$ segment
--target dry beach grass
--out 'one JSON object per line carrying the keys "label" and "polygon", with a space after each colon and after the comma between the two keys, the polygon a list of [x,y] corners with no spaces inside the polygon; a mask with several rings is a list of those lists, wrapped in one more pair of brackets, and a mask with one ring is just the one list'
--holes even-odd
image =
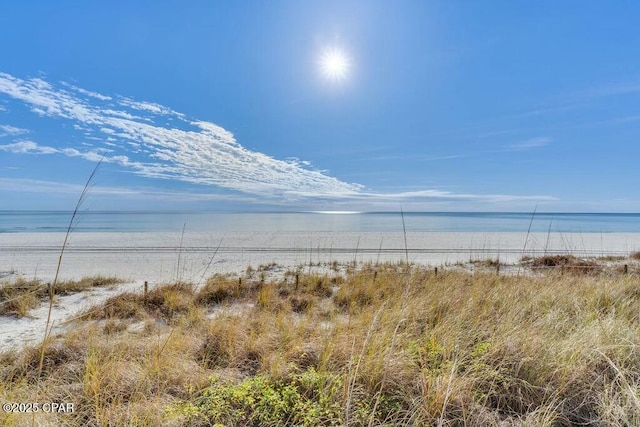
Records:
{"label": "dry beach grass", "polygon": [[0,424],[5,425],[275,426],[296,425],[566,426],[575,425],[625,426],[640,425],[640,281],[634,271],[636,260],[628,259],[628,275],[615,268],[557,268],[540,259],[527,264],[544,266],[530,275],[499,275],[492,271],[429,268],[405,263],[363,264],[323,275],[304,274],[302,269],[271,277],[251,268],[242,276],[213,275],[202,287],[187,283],[169,283],[147,292],[123,293],[89,309],[62,335],[48,338],[41,374],[37,376],[42,345],[4,352],[0,358],[0,401],[14,402],[38,400],[74,403],[74,413],[50,414],[0,413]]}
{"label": "dry beach grass", "polygon": [[[14,315],[20,317],[26,316],[29,310],[38,306],[44,301],[48,301],[51,290],[51,283],[46,284],[36,279],[26,280],[22,277],[12,281],[8,280],[0,281],[0,315]],[[55,295],[66,295],[81,292],[94,287],[110,286],[118,283],[122,283],[122,280],[112,277],[93,276],[84,278],[80,280],[68,280],[57,283]]]}

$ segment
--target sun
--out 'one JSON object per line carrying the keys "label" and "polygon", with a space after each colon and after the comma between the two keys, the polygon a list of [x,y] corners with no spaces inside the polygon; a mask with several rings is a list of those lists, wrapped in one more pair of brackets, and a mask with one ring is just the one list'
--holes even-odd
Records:
{"label": "sun", "polygon": [[350,66],[350,61],[346,54],[341,49],[333,48],[335,49],[325,50],[320,58],[319,65],[320,63],[320,69],[324,77],[334,81],[344,80],[347,76]]}

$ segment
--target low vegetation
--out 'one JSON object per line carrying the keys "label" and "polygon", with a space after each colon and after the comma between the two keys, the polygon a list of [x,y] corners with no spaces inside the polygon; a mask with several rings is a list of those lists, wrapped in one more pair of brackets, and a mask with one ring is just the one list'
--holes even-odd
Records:
{"label": "low vegetation", "polygon": [[237,277],[214,275],[200,288],[185,283],[167,284],[144,293],[124,293],[88,310],[64,335],[50,338],[45,352],[42,373],[37,377],[40,346],[0,355],[0,399],[4,402],[49,401],[74,403],[74,413],[50,414],[0,413],[0,425],[177,426],[524,426],[640,426],[640,282],[635,274],[586,269],[580,274],[567,274],[557,267],[576,263],[571,257],[528,261],[545,268],[528,275],[500,275],[490,271],[436,270],[403,264],[363,265],[344,274],[306,275],[301,272],[267,280],[254,274]]}
{"label": "low vegetation", "polygon": [[549,255],[537,258],[531,260],[530,267],[535,269],[538,268],[555,268],[574,274],[596,274],[602,271],[602,266],[598,261],[581,259],[572,255]]}
{"label": "low vegetation", "polygon": [[[43,301],[48,300],[51,289],[51,284],[43,282],[39,280],[26,280],[22,278],[18,278],[17,280],[0,282],[0,315],[14,315],[20,317],[25,316],[28,311],[40,305]],[[94,287],[108,286],[123,282],[113,277],[94,276],[75,281],[71,280],[57,283],[55,289],[55,295],[67,295],[84,291]]]}

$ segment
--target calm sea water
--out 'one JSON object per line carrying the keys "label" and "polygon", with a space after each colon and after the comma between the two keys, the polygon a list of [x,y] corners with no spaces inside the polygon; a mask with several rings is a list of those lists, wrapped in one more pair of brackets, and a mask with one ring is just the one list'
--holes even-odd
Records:
{"label": "calm sea water", "polygon": [[[74,223],[74,232],[127,232],[182,231],[183,227],[188,231],[298,231],[303,232],[324,231],[347,232],[403,232],[403,221],[400,213],[329,213],[325,212],[275,213],[250,213],[174,212],[170,213],[130,212],[88,212],[80,212]],[[572,232],[587,233],[640,232],[640,213],[535,213],[454,213],[450,212],[424,213],[404,213],[404,224],[407,232],[423,231],[460,232],[526,232],[531,225],[531,232]],[[52,211],[0,211],[0,233],[31,232],[55,232],[66,231],[72,212]]]}

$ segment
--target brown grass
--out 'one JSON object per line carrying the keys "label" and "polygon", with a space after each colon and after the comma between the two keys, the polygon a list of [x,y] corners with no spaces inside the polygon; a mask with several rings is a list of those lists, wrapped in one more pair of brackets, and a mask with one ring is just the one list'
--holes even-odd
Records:
{"label": "brown grass", "polygon": [[75,281],[71,280],[58,282],[56,286],[56,295],[66,295],[84,291],[94,287],[103,287],[115,285],[123,282],[124,281],[115,277],[93,276],[92,277],[88,277]]}
{"label": "brown grass", "polygon": [[180,282],[179,283],[162,285],[150,291],[146,295],[129,292],[123,293],[110,298],[101,306],[89,308],[81,317],[87,319],[143,319],[149,317],[170,320],[179,315],[184,314],[194,307],[194,295],[193,285]]}
{"label": "brown grass", "polygon": [[529,261],[532,268],[554,268],[574,274],[596,274],[602,271],[602,265],[594,260],[586,260],[578,258],[572,255],[548,255],[539,258],[535,258]]}
{"label": "brown grass", "polygon": [[[366,265],[341,278],[300,275],[297,288],[292,278],[263,282],[259,278],[214,276],[198,291],[183,283],[161,286],[144,295],[125,293],[93,309],[93,314],[47,345],[40,381],[43,399],[75,402],[77,411],[72,414],[36,414],[33,421],[39,424],[173,426],[247,425],[284,425],[567,426],[573,425],[624,426],[640,425],[640,290],[636,279],[628,275],[563,275],[549,265],[543,274],[527,277],[440,270],[436,276],[431,269],[402,264]],[[0,356],[0,401],[21,401],[35,395],[39,346]],[[32,425],[32,416],[0,413],[0,426]]]}

